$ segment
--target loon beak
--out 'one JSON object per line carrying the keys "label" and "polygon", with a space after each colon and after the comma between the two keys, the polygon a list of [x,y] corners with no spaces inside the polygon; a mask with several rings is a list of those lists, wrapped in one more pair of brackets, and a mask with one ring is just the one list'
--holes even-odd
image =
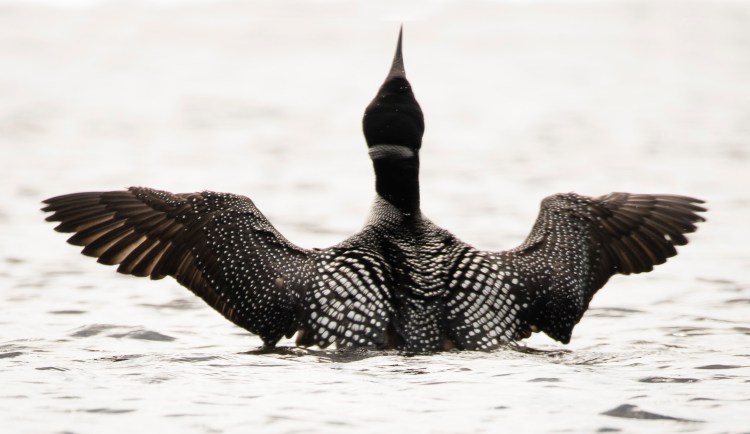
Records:
{"label": "loon beak", "polygon": [[402,52],[402,42],[403,24],[400,29],[399,34],[396,51],[394,57],[392,65],[386,80],[391,78],[400,77],[405,78],[405,72],[403,59]]}

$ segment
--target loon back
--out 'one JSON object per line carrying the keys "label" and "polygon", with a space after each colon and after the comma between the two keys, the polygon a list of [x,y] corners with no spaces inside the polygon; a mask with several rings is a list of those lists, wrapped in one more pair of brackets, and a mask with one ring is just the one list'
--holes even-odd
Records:
{"label": "loon back", "polygon": [[485,252],[472,247],[425,218],[419,208],[419,155],[424,127],[423,115],[404,72],[401,32],[391,70],[363,116],[363,130],[376,178],[376,199],[369,219],[362,231],[330,249],[303,249],[286,240],[247,197],[209,191],[179,194],[140,187],[119,191],[76,193],[45,199],[48,221],[60,222],[56,231],[75,233],[67,242],[83,247],[82,254],[98,258],[99,263],[118,266],[117,272],[154,279],[173,277],[232,322],[260,336],[266,347],[273,347],[282,337],[297,334],[297,345],[394,348],[425,352],[447,349],[490,349],[540,331],[566,344],[593,296],[614,275],[646,272],[677,254],[675,246],[687,244],[684,234],[695,232],[702,201],[686,196],[615,193],[596,198],[562,193],[544,199],[536,222],[524,244],[504,252]]}

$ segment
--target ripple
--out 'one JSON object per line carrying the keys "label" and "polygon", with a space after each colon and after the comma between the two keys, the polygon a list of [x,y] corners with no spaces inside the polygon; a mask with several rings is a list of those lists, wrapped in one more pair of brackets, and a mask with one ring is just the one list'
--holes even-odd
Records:
{"label": "ripple", "polygon": [[551,350],[539,349],[531,347],[526,346],[522,344],[512,343],[507,346],[509,350],[525,354],[539,355],[543,355],[549,357],[560,357],[569,355],[574,353],[570,350],[564,349],[557,349]]}
{"label": "ripple", "polygon": [[592,308],[588,310],[587,315],[591,317],[612,318],[618,318],[625,317],[632,314],[643,313],[645,311],[634,309],[623,308],[615,307],[601,307],[597,308]]}
{"label": "ripple", "polygon": [[240,352],[239,354],[246,355],[268,355],[289,356],[300,357],[310,355],[317,352],[324,352],[327,350],[317,350],[308,348],[280,346],[279,347],[269,348],[260,347],[258,349]]}
{"label": "ripple", "polygon": [[176,338],[157,332],[148,330],[140,329],[142,330],[136,330],[130,331],[123,333],[116,333],[108,335],[109,337],[118,338],[126,338],[144,340],[153,341],[168,342],[175,341]]}
{"label": "ripple", "polygon": [[80,310],[54,310],[52,311],[48,311],[48,313],[58,315],[73,315],[82,314],[86,313],[86,311]]}
{"label": "ripple", "polygon": [[408,357],[412,355],[394,350],[380,350],[365,348],[320,349],[289,346],[280,346],[272,348],[259,348],[255,350],[245,351],[238,354],[249,355],[257,355],[278,356],[283,359],[295,359],[310,356],[315,358],[322,363],[348,363],[360,361],[375,357],[394,356],[399,356]]}
{"label": "ripple", "polygon": [[168,361],[173,362],[186,362],[190,363],[217,360],[224,360],[224,357],[218,356],[195,356],[193,357],[180,357],[168,359]]}
{"label": "ripple", "polygon": [[693,383],[701,381],[694,378],[685,378],[663,377],[646,377],[638,380],[639,382],[646,383]]}
{"label": "ripple", "polygon": [[735,298],[737,299],[732,299],[724,301],[725,304],[750,304],[750,298]]}
{"label": "ripple", "polygon": [[404,373],[402,374],[411,375],[421,375],[429,373],[426,369],[422,368],[403,368],[399,367],[398,369],[393,370],[393,372]]}
{"label": "ripple", "polygon": [[716,283],[724,285],[729,284],[736,284],[736,282],[732,280],[725,279],[719,278],[712,278],[700,277],[695,280],[702,282],[712,283]]}
{"label": "ripple", "polygon": [[118,338],[126,338],[143,340],[167,342],[176,340],[176,338],[154,331],[143,329],[106,324],[94,324],[79,328],[70,335],[73,337],[88,337],[95,336],[105,331],[113,329],[124,329],[128,331],[116,333],[111,333],[107,335],[107,337]]}
{"label": "ripple", "polygon": [[97,335],[106,330],[119,327],[119,326],[108,324],[93,324],[91,325],[83,326],[75,331],[69,336],[76,337],[88,337]]}
{"label": "ripple", "polygon": [[17,351],[14,351],[10,352],[0,353],[0,359],[7,358],[12,358],[20,356],[20,355],[24,354],[24,353]]}
{"label": "ripple", "polygon": [[198,309],[202,309],[203,305],[192,299],[179,298],[163,303],[156,304],[148,303],[140,303],[141,306],[159,309],[189,310]]}
{"label": "ripple", "polygon": [[632,419],[655,420],[670,420],[683,422],[702,423],[702,421],[686,419],[663,415],[642,410],[635,406],[630,404],[623,404],[613,409],[600,414],[620,418]]}
{"label": "ripple", "polygon": [[101,408],[94,408],[92,409],[83,409],[79,411],[90,413],[109,414],[119,414],[130,413],[136,411],[133,409],[123,409]]}
{"label": "ripple", "polygon": [[45,271],[41,273],[41,276],[48,278],[54,278],[64,276],[76,276],[84,274],[82,270],[78,269],[70,268],[65,269],[58,269]]}
{"label": "ripple", "polygon": [[736,365],[712,364],[709,364],[711,365],[707,365],[696,367],[696,369],[720,370],[727,369],[734,369],[741,368],[744,366]]}
{"label": "ripple", "polygon": [[102,361],[117,362],[125,361],[137,358],[143,357],[143,355],[139,354],[134,354],[132,355],[123,355],[111,356],[99,358],[95,359],[98,361]]}
{"label": "ripple", "polygon": [[174,378],[171,376],[165,376],[161,375],[163,376],[152,376],[144,379],[143,381],[147,384],[157,384],[164,383],[164,382],[172,380]]}
{"label": "ripple", "polygon": [[672,336],[678,337],[697,336],[703,336],[715,334],[717,333],[717,330],[706,327],[695,327],[690,326],[686,327],[664,327],[663,330]]}
{"label": "ripple", "polygon": [[323,360],[332,363],[350,363],[364,360],[375,357],[392,356],[399,356],[408,357],[412,356],[395,350],[383,351],[365,348],[360,349],[354,348],[344,348],[338,350],[330,351],[326,351],[316,355]]}

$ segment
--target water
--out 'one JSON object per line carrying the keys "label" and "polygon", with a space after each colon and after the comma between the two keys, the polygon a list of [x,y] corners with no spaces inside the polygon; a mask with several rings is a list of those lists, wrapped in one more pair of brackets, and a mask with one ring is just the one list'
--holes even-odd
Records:
{"label": "water", "polygon": [[395,353],[304,350],[285,340],[277,352],[258,354],[259,340],[221,318],[170,279],[156,282],[123,276],[82,256],[46,223],[38,210],[41,199],[66,192],[144,185],[175,191],[217,190],[248,194],[285,236],[305,247],[332,245],[360,228],[371,201],[372,177],[359,127],[361,113],[386,74],[396,37],[395,4],[386,9],[335,0],[324,2],[133,3],[92,2],[68,8],[5,2],[0,7],[0,243],[0,431],[5,432],[327,432],[623,432],[750,433],[750,231],[749,166],[750,142],[750,4],[743,2],[444,2],[410,10],[405,32],[406,68],[428,121],[422,156],[424,210],[433,220],[482,249],[503,249],[519,244],[529,230],[542,197],[562,190],[594,195],[615,191],[682,193],[708,199],[709,219],[676,258],[645,276],[615,277],[596,297],[567,347],[537,335],[520,346],[494,351],[411,356]]}

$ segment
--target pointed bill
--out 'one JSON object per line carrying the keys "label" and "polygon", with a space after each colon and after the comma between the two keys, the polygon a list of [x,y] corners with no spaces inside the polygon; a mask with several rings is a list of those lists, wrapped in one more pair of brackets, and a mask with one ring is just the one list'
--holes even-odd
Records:
{"label": "pointed bill", "polygon": [[400,28],[396,51],[394,57],[392,65],[387,78],[400,77],[405,78],[405,71],[402,53],[402,42],[403,24]]}

